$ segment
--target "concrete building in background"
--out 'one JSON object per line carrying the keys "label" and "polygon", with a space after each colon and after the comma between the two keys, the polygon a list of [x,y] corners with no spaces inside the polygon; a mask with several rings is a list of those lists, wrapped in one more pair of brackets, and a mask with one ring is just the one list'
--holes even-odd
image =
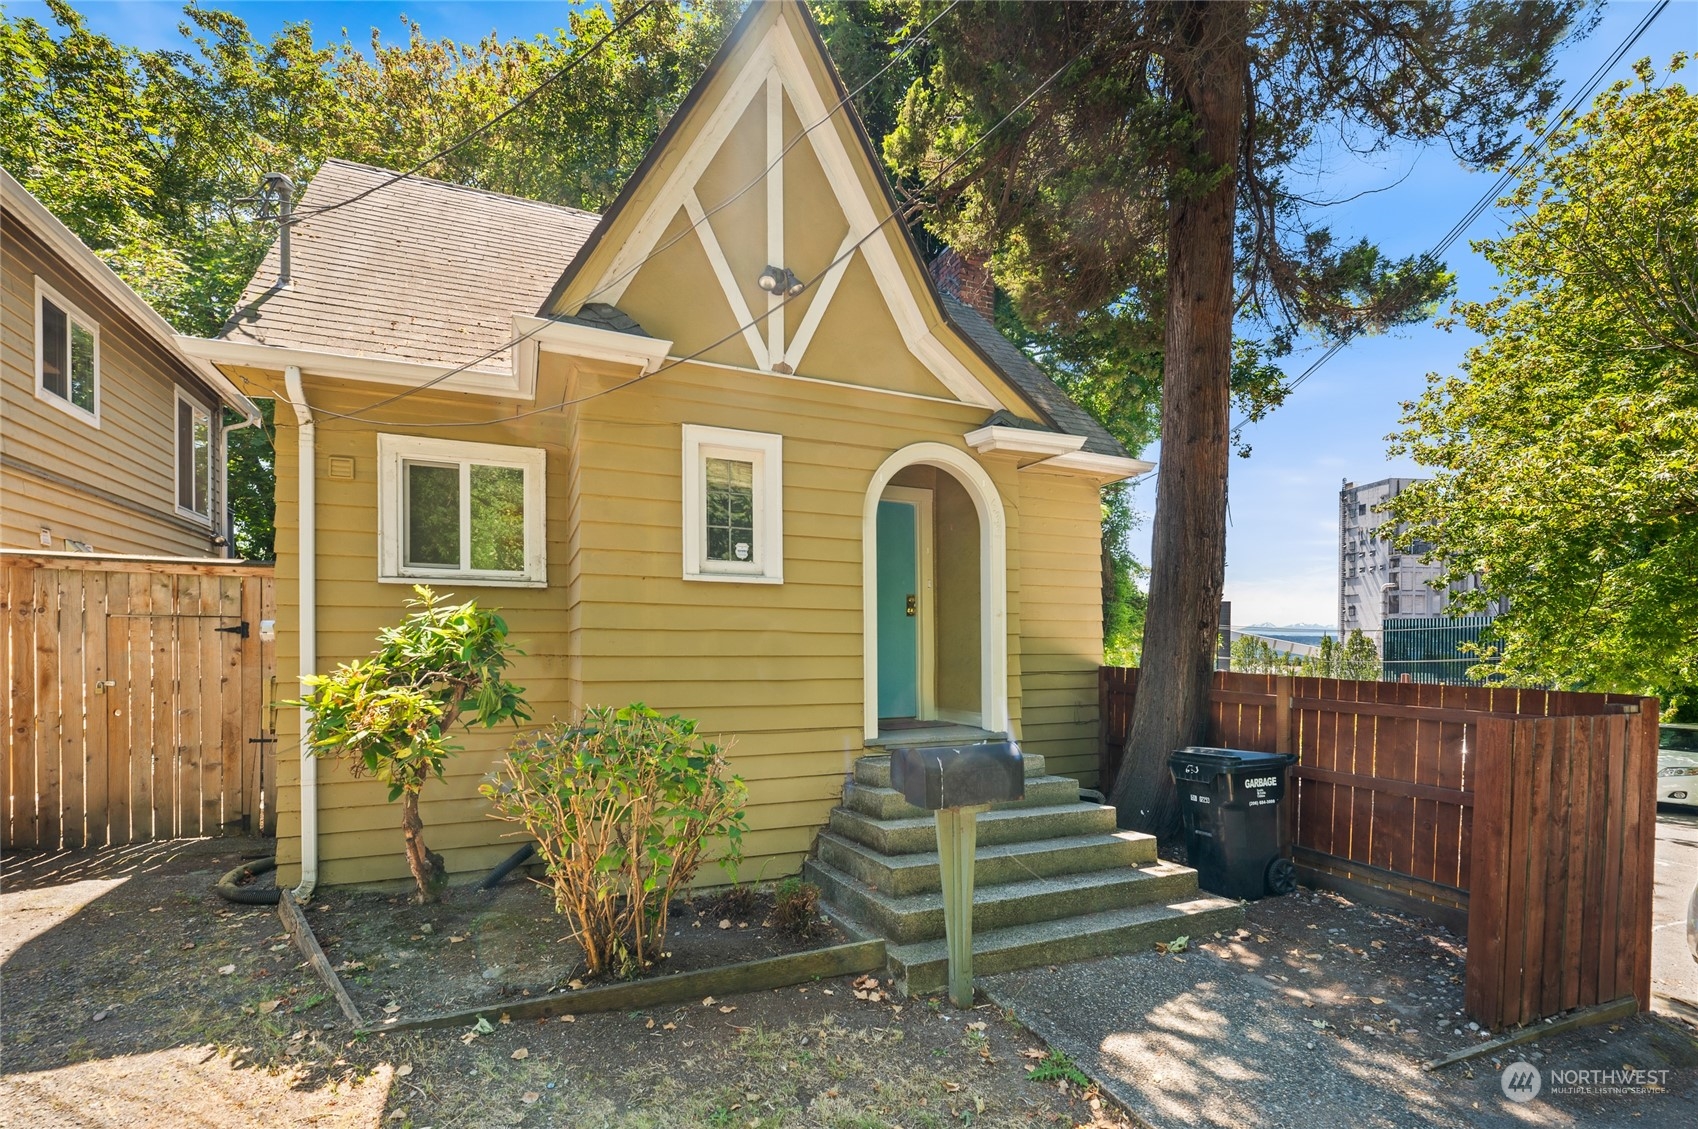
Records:
{"label": "concrete building in background", "polygon": [[1392,543],[1405,527],[1384,511],[1385,504],[1419,479],[1389,478],[1360,485],[1345,480],[1339,495],[1339,588],[1338,623],[1341,638],[1358,629],[1382,646],[1387,618],[1442,617],[1455,595],[1478,586],[1477,578],[1471,577],[1463,584],[1437,590],[1431,583],[1442,571],[1442,562],[1423,562],[1421,557],[1431,546],[1417,539],[1410,552],[1399,552]]}

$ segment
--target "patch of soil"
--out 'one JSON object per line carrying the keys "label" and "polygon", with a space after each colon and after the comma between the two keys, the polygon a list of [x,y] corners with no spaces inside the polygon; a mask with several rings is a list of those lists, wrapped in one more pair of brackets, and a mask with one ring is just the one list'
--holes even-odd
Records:
{"label": "patch of soil", "polygon": [[1490,1036],[1463,1014],[1466,942],[1431,920],[1356,903],[1329,892],[1301,888],[1291,896],[1266,898],[1246,906],[1246,927],[1213,939],[1204,939],[1199,947],[1219,957],[1249,964],[1288,998],[1313,1011],[1315,1017],[1348,1035],[1362,1035],[1422,1061],[1456,1050],[1460,1042],[1482,1041]]}
{"label": "patch of soil", "polygon": [[[467,1029],[358,1036],[283,934],[274,909],[231,906],[212,893],[212,883],[257,844],[236,839],[188,853],[152,849],[143,865],[121,852],[35,863],[8,858],[0,903],[0,988],[5,1000],[0,1120],[42,1127],[95,1124],[348,1127],[615,1126],[630,1129],[793,1126],[844,1129],[977,1125],[1124,1128],[1129,1124],[1107,1100],[1078,1085],[1029,1081],[1027,1067],[1049,1053],[1042,1041],[990,1004],[960,1012],[941,999],[856,999],[853,977],[666,1008],[553,1021],[498,1024],[486,1035]],[[312,920],[325,933],[349,932],[355,898],[331,889]]]}
{"label": "patch of soil", "polygon": [[803,940],[773,927],[771,893],[759,893],[741,914],[712,895],[674,901],[670,907],[666,956],[647,968],[592,979],[571,920],[556,913],[550,889],[535,881],[513,880],[488,892],[471,886],[451,887],[439,903],[418,906],[409,895],[330,891],[306,911],[321,945],[363,1014],[373,1023],[389,1015],[412,1019],[431,1013],[488,1005],[621,979],[643,979],[828,947],[849,939],[823,919]]}

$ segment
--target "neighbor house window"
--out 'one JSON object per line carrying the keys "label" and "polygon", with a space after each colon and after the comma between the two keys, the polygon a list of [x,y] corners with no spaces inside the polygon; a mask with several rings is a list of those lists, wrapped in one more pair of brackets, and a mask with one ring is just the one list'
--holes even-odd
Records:
{"label": "neighbor house window", "polygon": [[211,514],[212,432],[210,411],[203,405],[185,396],[179,389],[175,399],[176,416],[175,465],[177,508],[181,512],[209,521]]}
{"label": "neighbor house window", "polygon": [[37,396],[98,426],[99,420],[99,326],[37,277],[36,282],[36,384]]}
{"label": "neighbor house window", "polygon": [[683,428],[683,577],[688,580],[781,583],[783,578],[782,514],[782,438],[778,435],[685,424]]}
{"label": "neighbor house window", "polygon": [[541,449],[381,434],[379,440],[379,580],[405,582],[438,577],[498,585],[540,586],[546,583],[544,504],[545,452]]}

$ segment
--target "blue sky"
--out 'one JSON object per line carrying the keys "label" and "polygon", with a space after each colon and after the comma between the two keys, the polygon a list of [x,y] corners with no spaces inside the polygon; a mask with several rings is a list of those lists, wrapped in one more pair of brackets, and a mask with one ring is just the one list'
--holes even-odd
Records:
{"label": "blue sky", "polygon": [[[1387,459],[1385,436],[1397,428],[1400,402],[1419,396],[1428,372],[1454,373],[1473,338],[1464,330],[1445,331],[1429,325],[1356,341],[1307,381],[1286,406],[1245,432],[1253,456],[1232,461],[1226,592],[1237,622],[1334,622],[1336,598],[1337,491],[1343,478],[1360,482],[1420,472],[1412,463]],[[1396,149],[1371,162],[1338,162],[1315,185],[1316,194],[1338,199],[1373,187],[1383,190],[1328,210],[1327,221],[1345,238],[1366,235],[1395,257],[1428,250],[1494,181],[1493,174],[1467,171],[1442,147],[1420,151]],[[320,39],[339,38],[342,28],[362,47],[374,26],[387,37],[400,36],[403,12],[419,22],[429,36],[471,40],[496,30],[503,38],[552,32],[575,3],[401,3],[257,2],[215,4],[241,16],[263,38],[288,21],[309,20]],[[148,0],[75,2],[94,29],[141,48],[179,45],[180,4]],[[1650,0],[1609,4],[1593,34],[1565,49],[1555,70],[1570,90],[1586,80],[1644,16]],[[1633,59],[1649,56],[1660,68],[1676,50],[1698,54],[1698,0],[1675,0],[1604,82],[1630,76]],[[1493,209],[1478,219],[1446,256],[1463,298],[1488,298],[1496,275],[1466,244],[1502,231],[1503,216]],[[9,2],[10,14],[48,20],[45,3]],[[1146,513],[1154,510],[1154,482],[1139,486],[1135,504]],[[1148,560],[1148,522],[1132,536],[1139,559]],[[1314,351],[1294,359],[1294,372],[1307,365]]]}

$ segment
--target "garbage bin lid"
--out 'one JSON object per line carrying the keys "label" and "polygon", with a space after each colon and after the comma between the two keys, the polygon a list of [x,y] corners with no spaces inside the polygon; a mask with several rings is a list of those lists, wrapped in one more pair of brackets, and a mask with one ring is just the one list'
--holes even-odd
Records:
{"label": "garbage bin lid", "polygon": [[1297,758],[1289,754],[1211,747],[1192,746],[1176,750],[1170,757],[1170,766],[1198,765],[1211,769],[1217,774],[1245,771],[1263,771],[1283,767],[1295,762]]}

